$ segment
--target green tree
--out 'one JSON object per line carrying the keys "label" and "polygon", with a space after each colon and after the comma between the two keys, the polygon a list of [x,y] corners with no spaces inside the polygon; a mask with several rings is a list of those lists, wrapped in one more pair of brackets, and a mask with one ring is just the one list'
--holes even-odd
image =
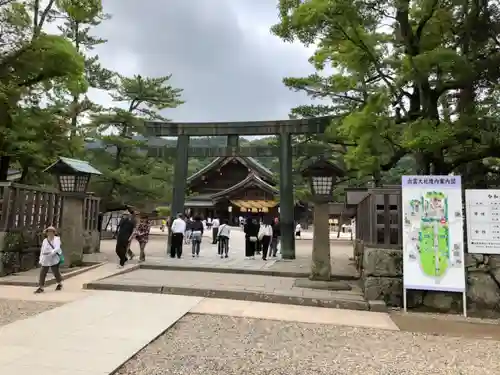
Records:
{"label": "green tree", "polygon": [[148,156],[146,132],[144,120],[165,120],[158,112],[162,110],[176,107],[182,103],[180,97],[182,90],[172,87],[169,83],[170,76],[154,78],[144,78],[140,76],[135,76],[131,78],[119,77],[116,88],[110,92],[116,102],[128,104],[126,109],[116,107],[103,112],[95,117],[93,122],[95,138],[99,140],[104,148],[92,150],[90,156],[94,163],[103,173],[103,178],[97,179],[92,188],[102,197],[105,206],[111,206],[118,203],[124,203],[141,207],[147,203],[151,204],[163,201],[169,198],[171,182],[171,167],[172,163]]}
{"label": "green tree", "polygon": [[[20,140],[26,140],[27,133],[33,139],[44,134],[54,134],[49,129],[37,129],[36,117],[44,117],[50,112],[40,111],[29,111],[25,105],[32,99],[34,93],[42,87],[45,92],[57,87],[65,87],[72,92],[86,92],[87,85],[84,75],[84,60],[72,44],[62,36],[46,34],[43,30],[46,23],[51,22],[58,13],[70,16],[79,9],[91,7],[98,3],[96,0],[52,0],[43,3],[39,0],[28,1],[5,1],[0,3],[0,24],[3,30],[0,39],[0,180],[5,180],[10,166],[26,157],[25,152],[33,151],[27,140],[23,146],[19,145]],[[57,129],[60,125],[58,121],[45,121],[44,126],[54,125]],[[44,141],[42,136],[37,142]]]}
{"label": "green tree", "polygon": [[[331,114],[334,118],[326,134],[330,142],[345,146],[344,158],[347,166],[361,176],[372,175],[379,184],[384,178],[383,171],[389,171],[406,155],[414,156],[417,171],[421,173],[446,174],[475,162],[481,163],[486,157],[499,157],[498,88],[500,56],[496,31],[500,25],[500,13],[495,4],[483,2],[423,0],[375,1],[352,2],[340,0],[279,0],[280,23],[271,28],[274,34],[287,41],[297,40],[307,45],[316,44],[315,54],[309,59],[319,72],[304,78],[288,78],[283,81],[291,89],[305,92],[311,96],[327,100],[330,104],[318,106],[303,106],[293,110],[294,116],[305,117]],[[334,74],[324,73],[325,67],[333,68]]]}

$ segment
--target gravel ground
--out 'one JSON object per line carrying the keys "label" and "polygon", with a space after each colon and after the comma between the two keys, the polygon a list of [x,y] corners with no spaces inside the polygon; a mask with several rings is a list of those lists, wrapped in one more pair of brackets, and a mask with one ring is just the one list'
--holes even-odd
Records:
{"label": "gravel ground", "polygon": [[4,299],[0,299],[0,326],[6,325],[20,319],[24,319],[28,317],[36,315],[40,313],[57,307],[62,304],[56,303],[43,302],[29,301],[25,301]]}
{"label": "gravel ground", "polygon": [[118,375],[161,375],[174,374],[205,375],[258,374],[345,375],[411,375],[415,374],[436,375],[487,375],[500,373],[500,343],[492,340],[474,340],[462,338],[425,335],[406,332],[374,330],[349,327],[318,325],[205,315],[187,315],[164,335],[148,346],[118,371]]}

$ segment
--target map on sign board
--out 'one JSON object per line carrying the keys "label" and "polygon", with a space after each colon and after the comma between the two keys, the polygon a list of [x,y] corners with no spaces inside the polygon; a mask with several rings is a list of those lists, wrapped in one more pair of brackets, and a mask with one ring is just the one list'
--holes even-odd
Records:
{"label": "map on sign board", "polygon": [[486,189],[471,189],[465,191],[466,201],[467,234],[468,252],[471,253],[500,254],[500,190]]}
{"label": "map on sign board", "polygon": [[406,289],[414,289],[455,291],[461,291],[465,289],[464,268],[463,227],[461,189],[460,178],[455,177],[445,178],[441,176],[421,176],[413,178],[409,176],[403,176],[403,229],[404,281]]}

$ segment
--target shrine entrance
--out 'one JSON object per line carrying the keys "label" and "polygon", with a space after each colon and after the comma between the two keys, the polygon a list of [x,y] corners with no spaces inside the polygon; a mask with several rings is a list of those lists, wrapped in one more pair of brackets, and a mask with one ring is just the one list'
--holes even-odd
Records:
{"label": "shrine entrance", "polygon": [[[177,147],[157,147],[155,156],[160,157],[167,155],[175,157],[174,183],[171,209],[172,215],[185,211],[185,198],[188,175],[188,156],[203,157],[227,157],[231,156],[254,157],[278,157],[280,162],[279,185],[279,216],[281,228],[281,249],[283,259],[295,259],[294,210],[292,155],[313,155],[323,152],[325,148],[320,145],[311,145],[307,144],[292,146],[291,138],[292,134],[322,134],[333,118],[328,116],[307,119],[251,122],[195,123],[157,122],[145,122],[149,137],[177,137]],[[278,147],[263,146],[239,147],[239,136],[261,136],[279,135],[279,143]],[[190,147],[189,138],[195,136],[227,136],[227,142],[226,147]],[[240,204],[245,207],[245,202]]]}

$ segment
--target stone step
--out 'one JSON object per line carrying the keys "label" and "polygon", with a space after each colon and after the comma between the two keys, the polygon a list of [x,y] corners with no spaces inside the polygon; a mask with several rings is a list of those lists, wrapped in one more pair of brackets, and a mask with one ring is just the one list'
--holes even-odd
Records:
{"label": "stone step", "polygon": [[[320,307],[349,309],[354,310],[370,310],[370,304],[364,299],[358,286],[354,283],[351,290],[333,291],[302,288],[295,286],[295,279],[288,277],[279,277],[256,275],[230,274],[210,272],[170,271],[140,269],[125,274],[89,283],[83,286],[87,289],[121,291],[194,296],[227,299],[263,302]],[[376,306],[374,310],[381,311]]]}
{"label": "stone step", "polygon": [[[177,265],[171,264],[165,264],[148,262],[140,265],[141,269],[172,271],[192,271],[199,272],[222,273],[253,275],[274,276],[296,278],[305,278],[309,276],[310,272],[308,271],[289,271],[283,270],[261,269],[230,267],[221,267],[199,266],[191,264],[181,264]],[[359,280],[359,274],[354,275],[345,273],[344,274],[338,273],[331,273],[332,280]]]}

